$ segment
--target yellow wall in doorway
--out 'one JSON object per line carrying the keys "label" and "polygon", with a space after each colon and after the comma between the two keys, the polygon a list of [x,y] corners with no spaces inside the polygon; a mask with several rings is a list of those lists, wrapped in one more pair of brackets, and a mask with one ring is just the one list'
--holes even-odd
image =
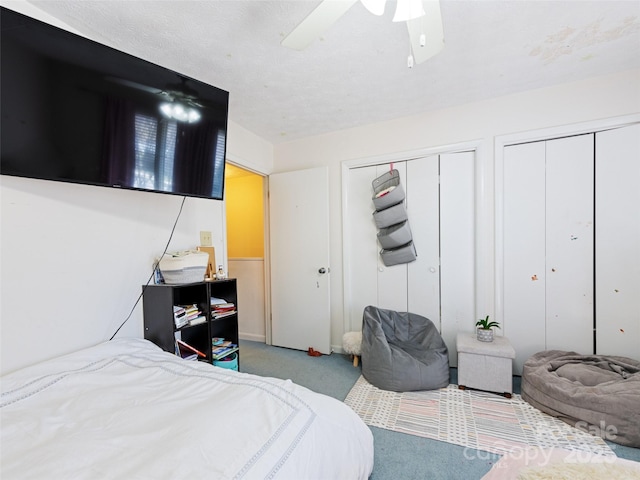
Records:
{"label": "yellow wall in doorway", "polygon": [[264,210],[263,187],[263,177],[232,165],[227,164],[226,168],[225,187],[226,212],[227,220],[227,249],[229,258],[264,258]]}

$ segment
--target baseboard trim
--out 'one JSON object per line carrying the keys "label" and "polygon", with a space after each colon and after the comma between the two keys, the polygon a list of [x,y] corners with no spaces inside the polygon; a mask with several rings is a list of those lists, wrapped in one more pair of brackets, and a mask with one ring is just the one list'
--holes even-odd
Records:
{"label": "baseboard trim", "polygon": [[239,338],[242,340],[246,340],[264,343],[266,343],[266,336],[257,334],[245,333],[239,332]]}

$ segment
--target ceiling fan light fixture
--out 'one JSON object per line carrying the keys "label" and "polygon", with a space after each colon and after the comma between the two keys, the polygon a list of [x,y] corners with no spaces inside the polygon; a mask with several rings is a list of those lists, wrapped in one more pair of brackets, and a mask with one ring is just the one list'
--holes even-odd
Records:
{"label": "ceiling fan light fixture", "polygon": [[169,118],[172,118],[172,104],[167,102],[160,104],[160,110],[163,114],[164,115]]}
{"label": "ceiling fan light fixture", "polygon": [[190,123],[194,123],[200,120],[201,116],[199,112],[196,109],[192,108],[188,110],[188,122]]}
{"label": "ceiling fan light fixture", "polygon": [[191,123],[197,122],[202,117],[197,109],[190,107],[186,107],[178,102],[165,102],[160,105],[160,110],[166,117],[177,121]]}
{"label": "ceiling fan light fixture", "polygon": [[422,0],[397,0],[397,5],[393,20],[393,22],[400,22],[412,20],[420,17],[425,15],[424,6],[423,8]]}
{"label": "ceiling fan light fixture", "polygon": [[366,9],[371,13],[375,15],[379,16],[383,15],[385,7],[386,0],[361,0],[361,2]]}

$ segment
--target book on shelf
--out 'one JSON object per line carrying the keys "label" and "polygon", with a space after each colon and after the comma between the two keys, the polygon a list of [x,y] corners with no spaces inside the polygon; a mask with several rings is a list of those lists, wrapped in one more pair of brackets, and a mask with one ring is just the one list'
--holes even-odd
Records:
{"label": "book on shelf", "polygon": [[185,325],[188,321],[184,307],[178,305],[173,306],[174,321],[177,329]]}
{"label": "book on shelf", "polygon": [[220,311],[231,309],[234,309],[236,304],[227,302],[228,303],[224,303],[215,305],[212,306],[213,310]]}
{"label": "book on shelf", "polygon": [[181,338],[180,332],[175,332],[175,355],[180,357],[185,360],[198,360],[198,354],[191,351],[181,346],[178,342]]}
{"label": "book on shelf", "polygon": [[212,353],[220,354],[227,350],[235,348],[239,347],[238,346],[237,344],[229,342],[224,342],[227,344],[223,345],[219,345],[214,347],[212,347]]}
{"label": "book on shelf", "polygon": [[176,328],[181,328],[188,324],[189,322],[189,320],[185,317],[179,319],[175,319],[175,324]]}
{"label": "book on shelf", "polygon": [[212,356],[213,360],[220,360],[238,351],[238,346],[236,345],[234,346],[225,347],[218,349],[214,350],[214,352],[212,352]]}
{"label": "book on shelf", "polygon": [[174,309],[174,319],[176,328],[180,328],[187,325],[196,325],[200,323],[204,323],[206,319],[202,314],[197,305],[177,305],[173,307]]}
{"label": "book on shelf", "polygon": [[216,319],[235,314],[236,312],[236,308],[234,303],[227,302],[218,304],[212,306],[211,314],[213,319]]}
{"label": "book on shelf", "polygon": [[202,315],[201,315],[194,318],[188,322],[190,326],[192,326],[204,323],[206,322],[206,317]]}
{"label": "book on shelf", "polygon": [[180,351],[180,356],[182,357],[185,350],[200,357],[205,358],[206,358],[206,354],[178,338],[176,338],[176,342],[179,353]]}
{"label": "book on shelf", "polygon": [[225,299],[214,297],[210,297],[210,304],[212,307],[216,305],[219,305],[228,303]]}

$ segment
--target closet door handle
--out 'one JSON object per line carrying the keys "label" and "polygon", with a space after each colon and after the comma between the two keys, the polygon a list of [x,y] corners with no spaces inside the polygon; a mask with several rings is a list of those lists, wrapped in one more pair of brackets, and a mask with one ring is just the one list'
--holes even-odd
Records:
{"label": "closet door handle", "polygon": [[326,269],[323,267],[319,269],[318,272],[318,273],[323,274],[327,273],[327,269]]}

